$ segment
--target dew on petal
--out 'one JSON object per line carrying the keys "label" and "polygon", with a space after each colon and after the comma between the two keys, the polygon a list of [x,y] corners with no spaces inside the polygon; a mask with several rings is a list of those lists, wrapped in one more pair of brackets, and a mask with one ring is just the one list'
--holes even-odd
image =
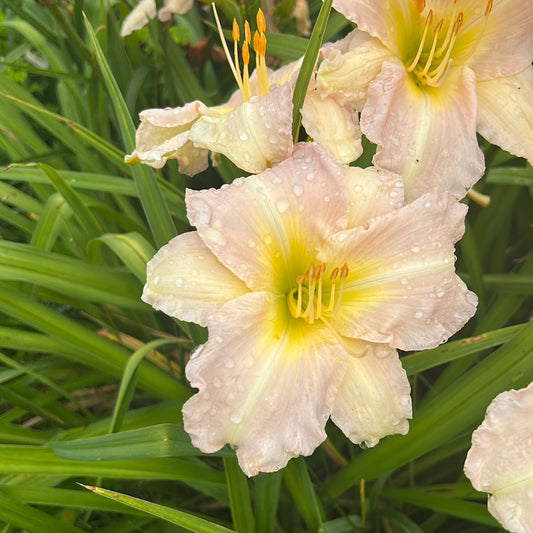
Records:
{"label": "dew on petal", "polygon": [[275,202],[275,206],[278,212],[282,213],[286,212],[289,207],[289,201],[285,199],[280,199]]}
{"label": "dew on petal", "polygon": [[230,419],[233,423],[237,424],[243,421],[244,413],[242,409],[240,409],[231,414]]}
{"label": "dew on petal", "polygon": [[229,369],[229,368],[233,368],[235,366],[235,362],[233,359],[229,358],[224,361],[224,366]]}
{"label": "dew on petal", "polygon": [[212,213],[209,205],[204,201],[200,199],[195,199],[191,202],[191,206],[194,212],[194,221],[195,225],[206,225],[210,223]]}
{"label": "dew on petal", "polygon": [[304,191],[303,187],[300,185],[294,185],[293,190],[294,195],[298,197],[302,196],[302,195]]}
{"label": "dew on petal", "polygon": [[414,315],[416,317],[414,318],[421,319],[423,316],[423,312],[421,311],[416,311]]}
{"label": "dew on petal", "polygon": [[420,247],[416,246],[413,246],[411,249],[412,252],[415,253],[419,253],[420,251]]}
{"label": "dew on petal", "polygon": [[216,388],[221,388],[223,385],[223,383],[221,379],[217,377],[215,377],[213,381],[213,386]]}
{"label": "dew on petal", "polygon": [[248,139],[248,134],[245,132],[241,132],[239,136],[240,140],[243,141],[247,141]]}

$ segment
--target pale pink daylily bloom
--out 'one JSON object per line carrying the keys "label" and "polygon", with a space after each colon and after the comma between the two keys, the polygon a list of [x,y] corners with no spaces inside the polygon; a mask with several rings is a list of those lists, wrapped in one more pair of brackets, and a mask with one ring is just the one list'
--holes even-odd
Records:
{"label": "pale pink daylily bloom", "polygon": [[138,3],[123,21],[120,32],[121,36],[126,36],[130,34],[134,31],[140,29],[146,25],[149,21],[157,16],[162,22],[166,22],[170,20],[173,14],[184,14],[190,10],[193,5],[194,0],[164,0],[162,7],[157,11],[156,0],[140,0]]}
{"label": "pale pink daylily bloom", "polygon": [[316,142],[297,144],[291,157],[262,173],[238,180],[217,190],[186,191],[187,216],[195,231],[177,236],[157,253],[148,265],[143,300],[174,317],[208,326],[209,340],[192,355],[185,372],[192,385],[200,390],[183,407],[184,425],[194,445],[206,453],[215,452],[226,443],[234,445],[241,468],[247,475],[278,470],[292,457],[310,454],[327,437],[324,428],[329,416],[353,442],[373,446],[385,435],[406,433],[411,412],[410,386],[395,349],[423,349],[438,345],[463,326],[476,310],[476,299],[454,272],[454,243],[463,235],[466,207],[444,193],[431,193],[408,205],[403,206],[403,183],[398,176],[371,168],[365,170],[336,164]]}
{"label": "pale pink daylily bloom", "polygon": [[518,390],[511,390],[499,394],[488,407],[483,423],[472,434],[472,446],[467,455],[464,470],[476,490],[489,493],[488,508],[491,514],[508,530],[514,533],[533,533],[533,382],[528,387]]}
{"label": "pale pink daylily bloom", "polygon": [[533,92],[533,2],[520,0],[397,0],[384,8],[382,0],[334,0],[333,7],[359,26],[347,39],[352,44],[331,64],[324,64],[324,68],[337,73],[320,83],[327,89],[328,84],[335,95],[343,87],[352,104],[361,110],[361,131],[378,146],[374,162],[379,167],[399,173],[405,180],[407,201],[435,188],[449,191],[459,198],[480,178],[484,170],[484,161],[476,137],[476,130],[492,143],[533,162],[533,107],[531,103]]}

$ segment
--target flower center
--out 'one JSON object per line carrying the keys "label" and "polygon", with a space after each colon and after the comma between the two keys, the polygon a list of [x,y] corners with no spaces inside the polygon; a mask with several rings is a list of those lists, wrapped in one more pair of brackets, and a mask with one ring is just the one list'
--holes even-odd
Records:
{"label": "flower center", "polygon": [[290,291],[287,297],[289,309],[294,318],[302,318],[311,325],[316,320],[325,320],[323,319],[332,315],[341,305],[344,282],[349,272],[348,266],[345,264],[341,267],[334,268],[327,279],[323,281],[323,277],[326,270],[326,265],[323,263],[319,264],[311,264],[304,274],[300,275],[295,279],[297,286]]}
{"label": "flower center", "polygon": [[[456,45],[456,41],[464,22],[464,12],[459,10],[457,0],[453,0],[453,8],[450,16],[446,19],[441,18],[435,22],[436,16],[431,8],[427,13],[421,39],[416,54],[407,67],[407,72],[412,72],[418,79],[421,84],[433,87],[439,87],[444,81],[447,73],[453,61],[452,53]],[[487,20],[492,8],[493,0],[488,0],[485,7],[483,23],[478,30],[477,37],[464,57],[463,61],[470,57],[474,52],[478,45],[486,25]],[[416,9],[421,15],[425,8],[425,0],[414,0]]]}
{"label": "flower center", "polygon": [[[213,10],[222,45],[229,64],[240,91],[245,102],[253,95],[250,85],[249,66],[250,58],[249,47],[252,41],[250,27],[248,21],[244,21],[244,38],[240,49],[243,66],[242,74],[240,68],[239,53],[240,31],[236,19],[233,20],[232,37],[234,44],[234,61],[231,57],[225,41],[222,29],[214,3],[212,3]],[[266,38],[265,34],[266,26],[265,16],[260,8],[256,17],[256,23],[257,29],[254,33],[253,40],[253,47],[256,58],[256,72],[259,97],[269,92],[269,85],[267,75],[265,56],[266,50]]]}

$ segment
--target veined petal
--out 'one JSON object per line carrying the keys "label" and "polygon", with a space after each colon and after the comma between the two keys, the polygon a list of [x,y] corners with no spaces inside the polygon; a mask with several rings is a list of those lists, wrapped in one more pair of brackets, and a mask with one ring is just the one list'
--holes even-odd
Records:
{"label": "veined petal", "polygon": [[221,264],[200,239],[197,232],[188,232],[176,237],[158,251],[147,265],[147,280],[143,292],[142,299],[153,307],[181,320],[192,322],[205,326],[208,318],[214,311],[228,301],[248,292],[246,286],[225,267]]}
{"label": "veined petal", "polygon": [[321,96],[333,96],[340,105],[350,105],[360,110],[365,103],[369,84],[380,72],[384,61],[389,60],[393,57],[392,53],[377,39],[371,37],[366,33],[355,29],[343,39],[337,42],[325,45],[321,52],[323,59],[320,63],[316,75],[316,90]]}
{"label": "veined petal", "polygon": [[125,161],[130,164],[141,162],[155,168],[162,168],[168,159],[178,159],[181,172],[191,175],[207,168],[207,150],[195,148],[189,141],[189,137],[191,125],[203,114],[209,110],[201,101],[194,101],[180,108],[150,109],[143,111],[139,115],[141,122],[136,132],[136,147],[133,153],[125,157]]}
{"label": "veined petal", "polygon": [[440,88],[420,89],[401,63],[385,62],[381,72],[369,87],[368,99],[361,116],[361,129],[371,141],[379,145],[374,160],[376,166],[399,174],[404,178],[406,202],[434,189],[448,191],[458,198],[463,197],[468,189],[480,178],[484,170],[483,154],[479,148],[476,136],[476,124],[477,114],[475,77],[471,69],[451,69],[444,84]]}
{"label": "veined petal", "polygon": [[412,411],[409,382],[396,351],[386,345],[368,343],[358,340],[346,339],[346,343],[350,348],[350,355],[347,359],[346,373],[338,391],[331,417],[333,421],[355,445],[362,443],[369,447],[375,446],[380,439],[388,435],[397,434],[406,434],[409,428],[408,419],[412,417]]}
{"label": "veined petal", "polygon": [[197,147],[224,154],[240,168],[250,173],[258,173],[286,158],[291,154],[293,145],[291,129],[292,119],[292,92],[289,84],[276,87],[262,97],[252,97],[228,113],[211,113],[200,118],[191,128],[190,139]]}
{"label": "veined petal", "polygon": [[350,209],[350,217],[348,223],[348,228],[366,225],[371,218],[388,213],[403,206],[404,202],[404,190],[402,178],[395,174],[372,167],[364,169],[356,167],[345,167],[344,170],[346,178]]}
{"label": "veined petal", "polygon": [[378,38],[397,56],[404,47],[404,41],[414,33],[413,23],[418,17],[415,7],[415,3],[411,0],[397,0],[388,3],[385,8],[382,0],[333,0],[333,8],[358,25],[359,29],[367,32],[372,36]]}
{"label": "veined petal", "polygon": [[533,428],[531,424],[533,417],[533,382],[527,388],[507,391],[498,395],[489,406],[483,424],[472,434],[472,446],[467,455],[464,470],[476,490],[491,493],[488,500],[488,507],[491,514],[508,530],[517,533],[528,533],[533,531],[532,497],[533,491]]}
{"label": "veined petal", "polygon": [[361,137],[357,111],[347,106],[342,106],[332,97],[322,98],[317,92],[311,92],[306,96],[302,111],[302,123],[308,134],[313,140],[323,146],[335,160],[341,163],[349,164],[360,156],[362,152]]}
{"label": "veined petal", "polygon": [[[472,19],[478,19],[477,24],[463,28],[459,34],[457,48],[467,54],[471,53],[472,46],[479,37],[479,31],[483,32],[472,57],[468,58],[467,63],[474,71],[478,80],[485,80],[497,77],[513,75],[530,65],[533,59],[533,2],[520,0],[503,0],[495,1],[486,22],[479,15],[485,7],[486,1],[470,1],[460,6],[464,9],[465,25]],[[461,53],[458,52],[456,60],[462,61]]]}
{"label": "veined petal", "polygon": [[478,130],[480,134],[493,144],[497,145],[515,155],[526,158],[533,165],[533,66],[528,66],[525,70],[514,76],[503,77],[477,83],[478,103]]}
{"label": "veined petal", "polygon": [[230,302],[212,315],[208,323],[209,340],[189,361],[186,371],[192,386],[200,389],[183,407],[184,425],[195,446],[207,453],[216,451],[229,442],[236,450],[240,466],[248,476],[263,472],[271,472],[282,468],[290,458],[300,455],[310,455],[326,437],[324,427],[334,403],[336,391],[344,373],[345,352],[324,326],[317,324],[311,325],[291,319],[284,297],[266,293],[250,293]]}
{"label": "veined petal", "polygon": [[[261,174],[236,180],[230,185],[217,190],[186,191],[187,212],[191,224],[196,226],[202,239],[223,264],[244,281],[250,289],[272,291],[274,286],[282,294],[293,288],[295,278],[305,272],[316,255],[316,250],[321,247],[329,235],[346,227],[348,208],[345,179],[340,167],[334,163],[322,148],[313,143],[303,143],[296,146],[293,156]],[[282,285],[290,280],[290,286]]]}
{"label": "veined petal", "polygon": [[467,208],[445,193],[433,194],[425,195],[402,208],[369,221],[368,228],[358,227],[333,235],[319,255],[320,260],[330,264],[348,264],[349,274],[345,281],[341,307],[331,318],[331,324],[341,335],[389,345],[404,350],[415,350],[435,347],[460,329],[475,312],[477,299],[454,272],[454,243],[461,237],[464,230],[464,219]]}

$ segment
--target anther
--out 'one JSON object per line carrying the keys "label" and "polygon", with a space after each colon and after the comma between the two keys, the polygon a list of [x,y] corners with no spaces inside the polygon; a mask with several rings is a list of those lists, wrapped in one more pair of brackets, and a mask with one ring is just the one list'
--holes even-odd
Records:
{"label": "anther", "polygon": [[266,28],[266,21],[263,13],[261,9],[259,7],[256,18],[257,28],[258,32],[261,33],[265,32]]}
{"label": "anther", "polygon": [[426,4],[425,0],[413,0],[413,1],[415,5],[415,8],[419,14],[420,13],[424,10]]}
{"label": "anther", "polygon": [[407,69],[408,72],[411,72],[417,65],[423,50],[424,45],[428,30],[432,23],[433,19],[433,11],[431,8],[426,18],[425,26],[424,28],[422,37],[416,55],[414,59]]}

